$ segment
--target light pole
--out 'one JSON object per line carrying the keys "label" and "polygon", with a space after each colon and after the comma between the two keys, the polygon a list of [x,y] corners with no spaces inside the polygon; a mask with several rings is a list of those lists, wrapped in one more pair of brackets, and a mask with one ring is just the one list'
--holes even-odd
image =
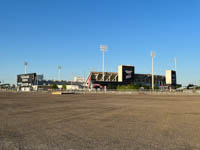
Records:
{"label": "light pole", "polygon": [[174,60],[175,64],[175,70],[176,72],[176,67],[177,61],[176,56]]}
{"label": "light pole", "polygon": [[154,90],[154,60],[155,54],[152,50],[151,54],[152,60],[152,90]]}
{"label": "light pole", "polygon": [[61,81],[61,66],[58,66],[58,80]]}
{"label": "light pole", "polygon": [[27,68],[28,62],[24,62],[24,65],[25,69],[24,67],[25,71],[25,75],[27,72]]}
{"label": "light pole", "polygon": [[72,81],[73,83],[74,72],[72,72],[72,76],[71,85],[71,90],[72,88]]}
{"label": "light pole", "polygon": [[102,66],[103,78],[103,82],[104,80],[104,54],[107,50],[107,46],[105,45],[100,45],[100,48],[103,54],[102,59]]}
{"label": "light pole", "polygon": [[84,79],[84,83],[85,81],[85,77],[86,73],[87,72],[83,71]]}

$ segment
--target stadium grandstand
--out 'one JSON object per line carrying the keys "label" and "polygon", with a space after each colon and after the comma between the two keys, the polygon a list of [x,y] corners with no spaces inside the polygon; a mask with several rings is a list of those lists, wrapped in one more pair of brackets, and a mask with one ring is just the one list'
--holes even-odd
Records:
{"label": "stadium grandstand", "polygon": [[[87,79],[87,83],[90,88],[100,88],[105,86],[110,88],[114,88],[114,89],[119,85],[137,85],[141,87],[151,87],[152,85],[152,75],[150,74],[136,74],[135,72],[135,68],[134,66],[130,66],[120,65],[118,68],[118,72],[90,72],[90,73]],[[172,85],[172,82],[169,84],[166,83],[166,78],[170,78],[169,80],[171,81],[172,79],[170,77],[161,75],[154,75],[154,85],[159,88],[160,87],[166,87]],[[173,76],[173,85],[176,85],[176,74],[173,70],[174,75]]]}

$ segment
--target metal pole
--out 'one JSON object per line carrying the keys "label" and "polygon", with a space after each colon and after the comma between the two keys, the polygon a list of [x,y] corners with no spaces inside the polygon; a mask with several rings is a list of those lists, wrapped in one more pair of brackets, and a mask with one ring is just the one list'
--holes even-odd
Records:
{"label": "metal pole", "polygon": [[154,90],[154,58],[152,56],[152,90]]}
{"label": "metal pole", "polygon": [[24,68],[25,66],[24,70],[25,68],[25,75],[27,72],[27,67],[28,63],[26,62],[24,62]]}
{"label": "metal pole", "polygon": [[72,85],[74,73],[72,71],[72,75],[71,86],[71,91],[72,89]]}
{"label": "metal pole", "polygon": [[151,52],[152,60],[152,89],[154,92],[154,61],[155,53],[153,52]]}
{"label": "metal pole", "polygon": [[58,66],[58,80],[61,81],[61,66]]}
{"label": "metal pole", "polygon": [[104,68],[104,54],[107,50],[107,46],[105,45],[100,45],[100,48],[103,53],[102,60],[102,68],[103,78],[103,82],[105,77]]}
{"label": "metal pole", "polygon": [[176,72],[176,67],[177,61],[176,56],[174,62],[175,60],[175,70]]}
{"label": "metal pole", "polygon": [[60,82],[60,68],[58,71],[58,79]]}
{"label": "metal pole", "polygon": [[86,74],[84,70],[84,83],[85,81],[85,74]]}
{"label": "metal pole", "polygon": [[61,82],[61,70],[59,68],[59,79]]}
{"label": "metal pole", "polygon": [[38,90],[38,86],[39,88],[38,82],[39,84],[38,79],[38,75],[36,76],[37,78],[37,92]]}
{"label": "metal pole", "polygon": [[102,63],[103,65],[102,64],[103,76],[103,82],[104,80],[104,50],[103,53],[103,59]]}

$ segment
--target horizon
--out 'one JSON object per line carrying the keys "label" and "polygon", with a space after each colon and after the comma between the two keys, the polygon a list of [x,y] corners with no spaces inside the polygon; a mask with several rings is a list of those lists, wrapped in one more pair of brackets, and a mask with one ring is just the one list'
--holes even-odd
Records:
{"label": "horizon", "polygon": [[200,32],[199,25],[200,27],[200,9],[200,1],[196,0],[189,1],[185,0],[153,1],[143,0],[109,1],[85,0],[84,2],[80,0],[61,0],[56,2],[47,0],[41,1],[37,0],[33,1],[20,0],[18,1],[11,0],[0,2],[0,17],[1,21],[0,28],[0,50],[1,54],[0,65],[0,81],[4,81],[4,83],[16,84],[16,80],[17,74],[24,74],[24,62],[28,62],[27,73],[34,72],[44,75],[45,79],[58,79],[58,66],[62,66],[61,73],[62,80],[72,80],[74,76],[87,76],[91,70],[96,71],[102,71],[102,53],[99,45],[104,44],[108,46],[108,50],[105,54],[105,72],[117,72],[117,66],[121,64],[135,66],[135,72],[139,74],[151,74],[151,51],[155,52],[156,56],[154,60],[155,69],[154,71],[156,75],[165,75],[165,70],[174,70],[174,59],[177,58],[177,78],[178,84],[186,85],[191,84],[200,85],[199,70],[200,61],[198,59],[200,46],[198,40]]}

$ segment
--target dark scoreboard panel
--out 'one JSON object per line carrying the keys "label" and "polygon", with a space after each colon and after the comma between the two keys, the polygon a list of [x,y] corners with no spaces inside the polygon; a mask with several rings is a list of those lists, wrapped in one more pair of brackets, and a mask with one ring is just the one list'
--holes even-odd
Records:
{"label": "dark scoreboard panel", "polygon": [[171,81],[172,85],[176,85],[177,84],[176,77],[176,71],[172,71],[171,74],[172,83]]}
{"label": "dark scoreboard panel", "polygon": [[122,66],[122,70],[123,82],[134,82],[134,78],[135,70],[134,66]]}
{"label": "dark scoreboard panel", "polygon": [[36,73],[31,73],[29,74],[25,74],[17,75],[17,83],[25,83],[32,84],[32,85],[36,83],[36,77],[37,77]]}

